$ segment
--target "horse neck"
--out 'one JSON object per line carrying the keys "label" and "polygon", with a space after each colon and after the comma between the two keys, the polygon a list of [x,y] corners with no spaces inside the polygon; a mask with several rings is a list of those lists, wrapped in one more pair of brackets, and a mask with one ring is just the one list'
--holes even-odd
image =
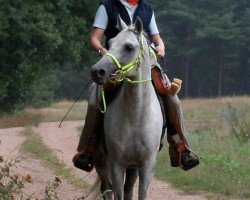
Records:
{"label": "horse neck", "polygon": [[147,102],[149,99],[150,93],[154,91],[152,84],[150,80],[151,76],[151,69],[149,55],[147,50],[148,49],[144,50],[144,55],[141,60],[140,68],[137,72],[136,76],[131,79],[136,80],[142,81],[145,80],[149,80],[149,81],[138,83],[131,83],[126,81],[124,82],[123,93],[123,98],[124,98],[127,110],[131,110],[134,113],[135,110],[140,109],[144,109],[145,106],[149,104]]}

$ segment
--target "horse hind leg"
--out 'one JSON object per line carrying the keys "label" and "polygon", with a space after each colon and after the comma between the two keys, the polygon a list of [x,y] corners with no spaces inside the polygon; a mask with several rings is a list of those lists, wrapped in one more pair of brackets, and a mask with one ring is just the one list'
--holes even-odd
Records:
{"label": "horse hind leg", "polygon": [[130,168],[132,169],[127,169],[126,171],[126,175],[124,187],[124,200],[132,200],[133,194],[133,187],[136,181],[138,176],[138,172],[137,168]]}
{"label": "horse hind leg", "polygon": [[[109,177],[109,170],[107,164],[107,158],[105,154],[101,151],[96,151],[94,155],[94,163],[96,171],[98,175],[100,184],[98,190],[99,188],[99,196],[101,191],[101,195],[102,199],[107,200],[111,200],[112,198],[112,188],[111,183]],[[95,199],[97,199],[96,197]]]}
{"label": "horse hind leg", "polygon": [[98,175],[101,182],[100,188],[101,192],[101,195],[102,199],[107,200],[112,200],[112,187],[108,176],[108,172],[107,168],[101,167],[102,168],[96,167],[96,171]]}

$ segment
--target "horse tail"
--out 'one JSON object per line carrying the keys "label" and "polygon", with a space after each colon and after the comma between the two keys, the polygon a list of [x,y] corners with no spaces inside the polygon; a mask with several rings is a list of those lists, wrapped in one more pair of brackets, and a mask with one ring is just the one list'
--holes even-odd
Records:
{"label": "horse tail", "polygon": [[87,195],[86,196],[85,195],[86,199],[92,200],[101,199],[103,198],[100,198],[101,194],[101,180],[99,176],[98,176],[95,181],[93,185]]}

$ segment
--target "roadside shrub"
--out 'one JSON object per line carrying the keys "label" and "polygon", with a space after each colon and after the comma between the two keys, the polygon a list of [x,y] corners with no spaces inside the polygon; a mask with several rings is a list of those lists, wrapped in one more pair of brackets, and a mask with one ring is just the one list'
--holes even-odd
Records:
{"label": "roadside shrub", "polygon": [[[13,169],[14,166],[15,168],[22,159],[23,158],[16,159],[12,161],[5,161],[1,155],[0,158],[0,200],[14,200],[18,199],[21,200],[25,199],[26,200],[39,200],[39,198],[34,194],[28,194],[24,193],[23,189],[29,184],[33,184],[33,180],[31,174],[27,174],[23,175],[15,173]],[[58,196],[57,190],[61,184],[61,180],[57,177],[55,177],[53,182],[49,181],[46,183],[44,193],[44,200],[55,200],[59,199]]]}
{"label": "roadside shrub", "polygon": [[[21,159],[17,159],[11,162],[4,161],[3,157],[1,155],[0,157],[0,163],[1,161],[0,170],[0,198],[1,200],[8,199],[12,200],[17,199],[24,199],[24,195],[22,190],[23,190],[26,184],[32,183],[32,178],[30,174],[24,175],[20,175],[15,173],[10,169],[14,166],[19,162],[20,162]],[[26,199],[30,199],[32,197],[25,197]]]}
{"label": "roadside shrub", "polygon": [[45,195],[44,199],[47,200],[57,200],[59,199],[58,196],[57,190],[61,183],[62,183],[60,179],[57,177],[56,176],[53,182],[47,182],[47,183],[45,191]]}
{"label": "roadside shrub", "polygon": [[228,108],[225,108],[222,114],[223,120],[224,118],[230,128],[230,134],[237,138],[237,141],[247,143],[250,138],[250,119],[246,110],[238,110],[229,103],[227,107]]}

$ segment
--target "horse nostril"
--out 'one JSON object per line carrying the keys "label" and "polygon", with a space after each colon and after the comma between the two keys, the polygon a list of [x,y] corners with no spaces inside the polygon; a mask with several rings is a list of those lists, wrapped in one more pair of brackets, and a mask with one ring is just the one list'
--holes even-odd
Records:
{"label": "horse nostril", "polygon": [[103,77],[105,74],[105,70],[101,69],[98,71],[98,73],[99,77]]}
{"label": "horse nostril", "polygon": [[91,74],[92,78],[94,81],[95,82],[98,84],[102,84],[104,83],[105,75],[106,73],[104,69],[92,69]]}

